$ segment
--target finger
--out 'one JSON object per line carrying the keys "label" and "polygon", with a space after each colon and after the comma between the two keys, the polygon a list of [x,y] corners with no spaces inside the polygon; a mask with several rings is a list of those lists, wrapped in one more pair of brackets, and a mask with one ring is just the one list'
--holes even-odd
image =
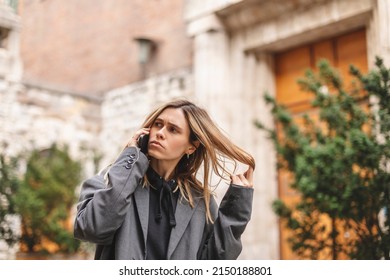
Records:
{"label": "finger", "polygon": [[148,134],[150,133],[150,129],[146,128],[144,128],[139,130],[134,134],[133,139],[138,140],[138,139],[141,135]]}
{"label": "finger", "polygon": [[237,185],[241,185],[243,184],[239,177],[236,175],[231,175],[231,183]]}
{"label": "finger", "polygon": [[146,128],[142,129],[141,135],[142,134],[149,134],[150,133],[150,129],[149,128]]}
{"label": "finger", "polygon": [[137,142],[140,136],[146,134],[146,135],[150,133],[150,129],[148,128],[142,128],[135,132],[133,136],[132,136],[130,141],[127,143],[126,147],[133,146],[137,146]]}
{"label": "finger", "polygon": [[253,185],[253,175],[254,171],[252,167],[249,167],[247,171],[244,174],[246,178],[251,185]]}
{"label": "finger", "polygon": [[250,184],[243,174],[239,174],[238,176],[243,184],[245,186],[249,186]]}

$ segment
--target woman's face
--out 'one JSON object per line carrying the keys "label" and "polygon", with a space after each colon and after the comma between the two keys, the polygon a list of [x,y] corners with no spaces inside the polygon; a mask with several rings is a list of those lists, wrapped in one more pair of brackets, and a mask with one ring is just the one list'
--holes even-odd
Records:
{"label": "woman's face", "polygon": [[148,155],[158,160],[170,161],[174,164],[177,164],[184,154],[190,153],[194,151],[194,146],[189,142],[190,134],[190,128],[181,109],[171,108],[167,108],[158,116],[152,125],[150,131],[150,138],[148,148]]}

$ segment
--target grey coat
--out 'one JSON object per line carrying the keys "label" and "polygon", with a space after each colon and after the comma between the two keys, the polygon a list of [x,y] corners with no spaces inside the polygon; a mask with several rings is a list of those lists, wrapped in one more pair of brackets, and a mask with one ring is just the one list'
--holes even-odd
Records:
{"label": "grey coat", "polygon": [[[99,174],[92,177],[83,182],[74,225],[74,234],[75,238],[97,244],[95,259],[132,259],[139,260],[146,259],[146,242],[148,227],[149,203],[149,187],[142,187],[141,181],[149,165],[147,157],[136,147],[129,147],[124,150],[106,174]],[[213,224],[206,222],[205,205],[203,198],[196,197],[193,209],[186,200],[179,197],[175,215],[177,225],[172,230],[168,247],[167,259],[236,259],[240,254],[242,247],[240,238],[250,218],[251,214],[253,195],[253,188],[246,188],[230,184],[228,189],[221,203],[219,208],[213,198],[210,204],[210,209],[215,221]]]}

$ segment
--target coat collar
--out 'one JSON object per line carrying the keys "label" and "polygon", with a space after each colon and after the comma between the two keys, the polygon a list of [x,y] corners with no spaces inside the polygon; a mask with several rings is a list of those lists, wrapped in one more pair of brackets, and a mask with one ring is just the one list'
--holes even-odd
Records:
{"label": "coat collar", "polygon": [[178,201],[175,214],[176,223],[176,227],[172,228],[170,239],[168,247],[167,258],[169,260],[177,246],[185,231],[193,215],[199,204],[200,198],[194,196],[194,207],[192,208],[188,202],[180,194]]}
{"label": "coat collar", "polygon": [[[186,200],[180,195],[179,196],[175,212],[176,226],[172,229],[169,244],[168,246],[167,259],[170,259],[179,242],[185,231],[200,201],[200,197],[193,192],[194,202],[194,207],[192,208]],[[134,196],[140,222],[143,233],[144,240],[146,248],[147,233],[148,229],[149,209],[149,187],[143,187],[140,185],[134,193]]]}

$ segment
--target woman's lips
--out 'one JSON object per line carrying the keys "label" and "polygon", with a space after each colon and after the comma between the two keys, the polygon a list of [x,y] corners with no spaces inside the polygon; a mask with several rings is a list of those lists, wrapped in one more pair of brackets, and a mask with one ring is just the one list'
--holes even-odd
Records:
{"label": "woman's lips", "polygon": [[159,148],[164,148],[159,142],[155,141],[151,141],[149,144],[152,146],[161,147]]}

